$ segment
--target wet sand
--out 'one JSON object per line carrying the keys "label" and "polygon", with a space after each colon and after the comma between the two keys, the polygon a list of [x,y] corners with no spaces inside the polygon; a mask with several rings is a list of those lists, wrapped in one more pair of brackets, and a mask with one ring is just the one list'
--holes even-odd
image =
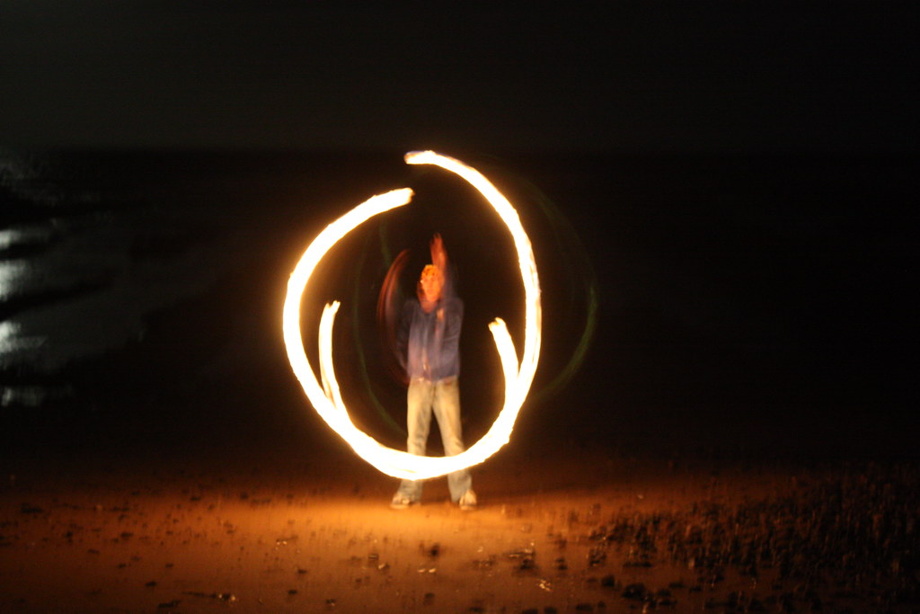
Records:
{"label": "wet sand", "polygon": [[387,507],[396,482],[363,463],[337,441],[321,439],[306,450],[283,442],[276,447],[235,445],[195,452],[153,446],[112,454],[82,452],[76,458],[9,464],[0,487],[0,612],[314,612],[610,612],[659,610],[677,612],[909,612],[918,610],[919,535],[915,526],[920,478],[916,462],[798,462],[684,456],[631,456],[595,445],[533,446],[513,442],[473,473],[481,509],[465,513],[449,502],[445,479],[433,480],[426,487],[423,504],[400,512]]}

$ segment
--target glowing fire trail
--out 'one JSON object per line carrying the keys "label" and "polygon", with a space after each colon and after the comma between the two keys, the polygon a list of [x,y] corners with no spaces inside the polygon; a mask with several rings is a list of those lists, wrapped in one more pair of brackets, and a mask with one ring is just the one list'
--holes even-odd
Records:
{"label": "glowing fire trail", "polygon": [[510,231],[514,241],[525,291],[525,345],[519,366],[513,342],[503,321],[497,318],[489,325],[500,357],[505,380],[505,396],[503,408],[486,435],[462,454],[444,457],[417,456],[385,447],[355,427],[344,404],[334,373],[332,350],[332,330],[338,301],[326,305],[321,318],[318,341],[322,387],[309,365],[303,346],[300,325],[300,307],[304,290],[317,264],[338,241],[363,222],[378,214],[406,204],[412,199],[412,190],[405,188],[372,197],[328,226],[309,246],[290,277],[283,315],[284,338],[290,362],[310,401],[327,424],[342,436],[358,455],[382,472],[394,477],[417,480],[436,477],[483,462],[507,443],[536,371],[541,341],[541,307],[538,275],[531,245],[515,210],[504,196],[479,172],[454,159],[428,151],[408,153],[405,159],[408,164],[432,164],[459,175],[476,188],[494,208]]}

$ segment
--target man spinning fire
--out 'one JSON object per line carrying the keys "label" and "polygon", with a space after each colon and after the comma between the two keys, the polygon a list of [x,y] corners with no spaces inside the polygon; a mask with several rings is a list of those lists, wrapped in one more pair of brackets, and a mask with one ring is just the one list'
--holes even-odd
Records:
{"label": "man spinning fire", "polygon": [[[417,287],[417,297],[406,300],[400,316],[396,338],[396,350],[408,378],[407,409],[407,452],[416,455],[425,455],[432,414],[437,420],[446,456],[461,454],[465,448],[462,440],[458,378],[460,371],[459,343],[464,307],[462,300],[456,296],[448,270],[447,254],[441,236],[436,233],[430,242],[431,262],[423,268]],[[470,471],[465,469],[448,474],[448,483],[451,500],[459,505],[462,510],[474,510],[477,504],[476,495],[472,489]],[[405,509],[421,502],[423,480],[403,480],[390,503],[393,509]]]}

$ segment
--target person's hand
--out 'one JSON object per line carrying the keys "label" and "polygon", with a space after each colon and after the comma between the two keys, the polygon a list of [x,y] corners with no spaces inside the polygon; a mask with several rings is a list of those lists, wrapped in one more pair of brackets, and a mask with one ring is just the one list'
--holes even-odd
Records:
{"label": "person's hand", "polygon": [[431,260],[432,264],[436,266],[445,275],[447,271],[447,255],[444,247],[443,240],[440,234],[436,233],[431,240],[430,244]]}

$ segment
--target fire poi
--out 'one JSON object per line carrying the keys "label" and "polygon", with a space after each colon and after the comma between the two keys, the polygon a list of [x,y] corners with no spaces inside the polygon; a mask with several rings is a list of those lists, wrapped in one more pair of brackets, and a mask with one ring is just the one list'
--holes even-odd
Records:
{"label": "fire poi", "polygon": [[414,194],[410,188],[402,188],[373,196],[327,226],[307,248],[290,277],[283,312],[283,334],[289,361],[309,400],[324,421],[344,439],[360,457],[382,472],[396,478],[415,480],[434,478],[481,463],[494,454],[509,441],[515,422],[531,386],[538,363],[541,341],[541,302],[538,273],[531,244],[515,209],[499,190],[477,170],[455,159],[430,151],[406,153],[405,163],[434,165],[460,176],[478,190],[494,209],[510,232],[514,243],[525,293],[525,340],[520,362],[512,339],[503,320],[496,318],[489,325],[500,359],[505,382],[504,404],[498,416],[486,434],[477,442],[458,455],[438,457],[413,455],[384,446],[355,426],[343,401],[333,367],[332,331],[339,300],[325,305],[319,324],[318,344],[321,385],[310,365],[303,344],[301,329],[301,303],[312,273],[331,248],[351,231],[372,217],[409,203]]}

